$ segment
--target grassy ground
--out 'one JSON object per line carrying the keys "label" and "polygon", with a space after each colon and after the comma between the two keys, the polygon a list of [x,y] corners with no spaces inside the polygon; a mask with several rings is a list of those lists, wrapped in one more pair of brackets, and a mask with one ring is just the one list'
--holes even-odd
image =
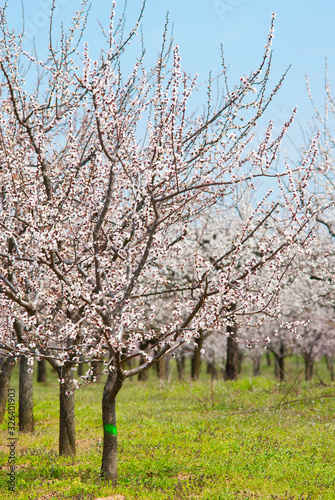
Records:
{"label": "grassy ground", "polygon": [[[270,500],[335,500],[335,419],[334,415],[335,387],[328,379],[323,364],[319,365],[319,376],[308,384],[303,381],[302,364],[292,361],[288,368],[288,382],[280,384],[272,378],[272,368],[262,368],[265,376],[254,378],[250,376],[250,366],[245,363],[243,375],[237,382],[209,381],[204,374],[199,382],[181,384],[172,373],[170,382],[159,383],[152,372],[147,383],[128,380],[118,397],[119,481],[116,487],[101,482],[99,475],[102,447],[101,405],[102,383],[89,386],[76,393],[77,455],[74,459],[58,458],[58,385],[56,377],[49,371],[47,384],[35,384],[35,432],[31,435],[18,435],[16,446],[16,494],[8,492],[7,477],[8,468],[7,419],[0,427],[0,498],[4,500],[14,498],[19,500],[52,499],[92,499],[109,496],[116,499],[170,500],[174,499],[215,500],[251,499]],[[18,391],[18,371],[13,374],[12,386]]]}

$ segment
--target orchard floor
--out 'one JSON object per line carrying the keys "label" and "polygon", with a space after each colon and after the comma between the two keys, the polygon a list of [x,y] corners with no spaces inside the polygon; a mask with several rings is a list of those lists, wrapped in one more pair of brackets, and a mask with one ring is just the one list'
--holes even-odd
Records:
{"label": "orchard floor", "polygon": [[[272,376],[273,367],[263,367],[262,377],[252,377],[249,372],[251,368],[246,362],[240,379],[235,382],[211,381],[204,372],[199,382],[191,382],[186,378],[183,384],[177,379],[175,365],[171,362],[172,371],[167,382],[158,382],[152,369],[148,382],[127,381],[118,398],[119,481],[117,486],[102,482],[99,475],[102,447],[101,402],[103,383],[93,384],[76,392],[76,416],[77,458],[61,458],[57,456],[58,440],[58,384],[56,375],[48,368],[48,383],[34,385],[35,432],[29,435],[16,433],[16,493],[11,493],[8,488],[8,443],[7,414],[0,428],[0,498],[23,500],[75,499],[90,500],[106,497],[117,500],[135,499],[158,500],[188,499],[203,500],[275,499],[280,500],[335,500],[335,384],[330,382],[322,360],[318,366],[319,374],[309,383],[303,382],[302,361],[290,360],[286,383],[278,383]],[[15,368],[11,385],[15,390],[18,399],[18,372]]]}

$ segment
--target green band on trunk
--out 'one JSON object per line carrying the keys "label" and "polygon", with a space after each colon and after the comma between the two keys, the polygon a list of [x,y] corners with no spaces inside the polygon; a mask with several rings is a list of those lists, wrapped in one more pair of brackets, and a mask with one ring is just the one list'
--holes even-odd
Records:
{"label": "green band on trunk", "polygon": [[117,435],[117,430],[116,426],[115,426],[111,424],[105,424],[104,427],[105,432],[115,435]]}

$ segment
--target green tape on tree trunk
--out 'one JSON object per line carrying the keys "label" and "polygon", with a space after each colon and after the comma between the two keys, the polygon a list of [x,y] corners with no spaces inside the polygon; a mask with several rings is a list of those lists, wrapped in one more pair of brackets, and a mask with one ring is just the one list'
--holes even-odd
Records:
{"label": "green tape on tree trunk", "polygon": [[105,424],[104,427],[105,432],[115,435],[117,435],[117,430],[116,426],[115,426],[111,424]]}

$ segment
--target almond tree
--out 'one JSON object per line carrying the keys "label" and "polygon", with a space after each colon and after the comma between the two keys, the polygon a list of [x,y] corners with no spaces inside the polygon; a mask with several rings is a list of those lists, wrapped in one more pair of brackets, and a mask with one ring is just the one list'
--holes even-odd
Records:
{"label": "almond tree", "polygon": [[[113,26],[115,7],[111,12],[109,28],[104,31],[106,46],[97,60],[92,60],[85,42],[82,55],[78,47],[86,20],[84,3],[82,10],[76,14],[68,33],[62,32],[58,45],[54,45],[51,29],[48,58],[43,62],[22,50],[22,37],[8,30],[5,10],[1,10],[2,43],[1,47],[0,170],[1,182],[0,291],[1,309],[21,324],[22,341],[18,344],[7,329],[1,329],[1,347],[10,357],[47,358],[58,371],[60,382],[60,453],[75,453],[74,432],[73,366],[82,360],[92,363],[103,359],[107,376],[102,398],[103,444],[102,477],[115,480],[117,476],[117,438],[115,404],[125,379],[145,371],[157,361],[198,336],[201,330],[224,330],[244,315],[247,319],[256,314],[276,316],[278,281],[296,252],[303,252],[309,238],[308,228],[312,217],[306,190],[316,152],[315,141],[301,164],[294,168],[287,165],[274,168],[281,140],[290,122],[285,125],[279,137],[271,138],[271,123],[262,143],[252,145],[254,126],[281,84],[267,95],[266,89],[270,68],[273,19],[263,58],[258,69],[230,89],[223,60],[222,89],[214,100],[210,81],[204,113],[197,115],[186,108],[197,81],[182,71],[178,46],[171,49],[165,29],[157,65],[146,73],[141,55],[129,76],[124,77],[120,69],[122,56],[136,29],[123,39],[124,30]],[[252,256],[240,267],[235,265],[245,242],[267,221],[281,219],[281,209],[267,192],[240,228],[230,248],[223,248],[211,259],[203,257],[199,248],[189,255],[186,250],[194,241],[193,232],[201,216],[215,213],[215,207],[225,207],[228,211],[245,188],[252,187],[257,179],[266,179],[278,190],[288,210],[285,216],[285,228],[258,244],[259,253]],[[158,308],[168,300],[172,309],[166,318]],[[26,84],[26,67],[30,80],[37,69],[36,88]],[[139,342],[151,340],[150,351],[137,349]],[[167,279],[167,271],[181,277],[177,282]],[[140,359],[140,363],[129,370],[127,362]],[[8,253],[8,240],[13,242],[14,252]]]}
{"label": "almond tree", "polygon": [[[322,287],[321,304],[326,310],[327,324],[331,326],[330,330],[332,334],[328,336],[324,351],[332,381],[334,377],[334,341],[333,328],[334,318],[330,315],[331,310],[334,315],[335,305],[334,282],[333,276],[334,262],[334,240],[335,236],[334,215],[334,173],[335,117],[335,102],[331,83],[328,76],[328,63],[326,59],[324,86],[323,104],[321,107],[314,99],[314,94],[307,77],[307,88],[314,112],[313,120],[303,131],[306,145],[311,136],[317,132],[320,136],[320,145],[317,159],[318,175],[314,187],[315,193],[314,204],[317,208],[322,207],[324,212],[318,215],[317,220],[324,231],[328,232],[328,237],[319,229],[320,238],[318,247],[314,252],[315,257],[312,262],[311,271],[311,279],[315,280]],[[298,150],[302,157],[307,147]]]}
{"label": "almond tree", "polygon": [[[324,315],[318,316],[317,306],[315,307],[312,316],[304,327],[299,328],[299,334],[295,341],[294,351],[303,357],[305,366],[305,380],[309,381],[312,379],[314,371],[314,361],[321,358],[327,350],[327,344],[331,341],[333,336],[325,320]],[[306,311],[307,315],[310,311]]]}
{"label": "almond tree", "polygon": [[[331,234],[324,224],[320,224],[317,229],[316,237],[310,247],[311,256],[307,263],[300,264],[295,274],[300,276],[299,280],[296,280],[294,294],[295,298],[292,302],[292,296],[286,301],[290,303],[289,311],[292,317],[306,320],[306,324],[298,329],[299,336],[294,341],[296,351],[304,357],[305,367],[305,376],[306,382],[312,378],[314,361],[324,355],[327,357],[327,365],[331,368],[330,360],[334,351],[334,320],[335,300],[333,275],[334,263],[334,242]],[[324,216],[329,218],[329,209],[328,209]]]}
{"label": "almond tree", "polygon": [[[201,257],[231,278],[235,275],[246,271],[272,248],[279,248],[287,236],[287,221],[291,218],[279,196],[270,202],[265,197],[257,204],[252,193],[245,190],[242,198],[234,199],[231,208],[228,212],[226,206],[218,206],[215,212],[213,209],[199,219],[191,232],[193,240],[187,251],[191,254],[197,251],[201,253]],[[260,327],[266,319],[273,316],[272,321],[278,320],[282,311],[279,298],[280,294],[292,292],[285,290],[292,280],[292,264],[296,260],[301,264],[307,253],[300,257],[301,249],[298,245],[292,247],[277,261],[275,266],[265,266],[257,273],[257,280],[245,283],[240,294],[236,293],[236,303],[232,303],[230,313],[231,321],[221,330],[221,334],[227,336],[226,379],[236,379],[238,374],[239,356],[239,349],[242,343],[254,348],[268,336],[269,342],[273,331],[280,326],[282,331],[286,330],[286,322],[276,321],[272,329],[266,324],[261,330]],[[201,334],[202,341],[210,334],[210,330],[203,330]],[[273,313],[268,314],[267,301],[271,303]],[[259,358],[261,350],[253,349],[259,354],[254,359]],[[301,265],[298,276],[304,272]],[[264,309],[258,307],[263,302]],[[307,231],[301,241],[306,237]]]}

